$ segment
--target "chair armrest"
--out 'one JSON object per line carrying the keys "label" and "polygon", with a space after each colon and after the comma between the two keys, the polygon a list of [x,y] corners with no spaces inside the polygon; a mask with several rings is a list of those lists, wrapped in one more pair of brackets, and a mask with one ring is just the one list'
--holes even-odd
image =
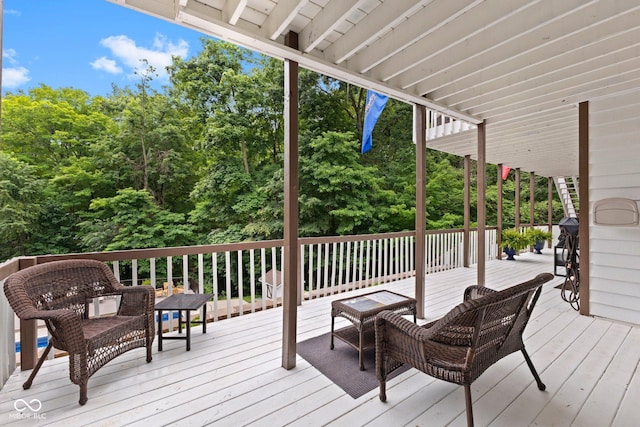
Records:
{"label": "chair armrest", "polygon": [[[376,357],[381,356],[385,349],[390,350],[394,348],[399,348],[405,357],[408,355],[411,359],[419,358],[424,356],[424,345],[434,333],[431,328],[427,329],[418,325],[391,311],[384,310],[376,316],[375,327],[376,353]],[[410,362],[396,353],[398,352],[392,352],[395,354],[394,358],[401,362]]]}
{"label": "chair armrest", "polygon": [[[21,313],[20,320],[41,320],[46,321],[50,333],[66,344],[64,349],[70,353],[83,353],[87,351],[82,328],[81,320],[76,312],[70,309],[44,310],[30,309]],[[51,328],[55,329],[52,332]]]}
{"label": "chair armrest", "polygon": [[463,301],[467,301],[471,299],[476,299],[486,295],[492,294],[498,292],[498,291],[488,288],[475,285],[466,288],[464,292],[464,296]]}
{"label": "chair armrest", "polygon": [[153,313],[155,302],[155,291],[153,287],[145,285],[141,286],[123,287],[121,290],[122,297],[117,314],[123,316],[137,316],[145,314]]}

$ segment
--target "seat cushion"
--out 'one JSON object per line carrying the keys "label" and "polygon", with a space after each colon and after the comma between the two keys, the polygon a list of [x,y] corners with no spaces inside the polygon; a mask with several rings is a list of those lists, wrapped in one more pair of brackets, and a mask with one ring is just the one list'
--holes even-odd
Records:
{"label": "seat cushion", "polygon": [[133,339],[140,339],[140,333],[144,336],[145,330],[145,316],[109,316],[81,320],[84,337],[87,342],[87,350],[91,353],[97,348],[116,344]]}

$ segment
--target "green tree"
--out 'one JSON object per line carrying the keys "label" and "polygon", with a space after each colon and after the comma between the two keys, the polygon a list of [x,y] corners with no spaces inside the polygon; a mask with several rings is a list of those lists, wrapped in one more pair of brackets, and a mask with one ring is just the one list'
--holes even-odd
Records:
{"label": "green tree", "polygon": [[87,93],[80,90],[69,88],[55,89],[42,85],[32,89],[27,93],[7,94],[3,99],[2,151],[15,155],[17,159],[36,167],[39,175],[43,177],[52,177],[60,167],[68,165],[76,159],[90,156],[93,144],[112,132],[112,123],[109,117],[101,113]]}
{"label": "green tree", "polygon": [[186,224],[184,215],[163,210],[154,202],[153,198],[146,190],[120,189],[114,197],[94,199],[90,206],[91,212],[85,214],[85,220],[79,224],[79,239],[86,251],[101,251],[120,250],[136,248],[155,248],[196,244],[196,240],[191,226]]}
{"label": "green tree", "polygon": [[43,193],[42,180],[38,179],[35,168],[0,152],[0,241],[4,243],[0,244],[0,260],[4,260],[12,257],[26,254],[25,246],[32,234],[37,233],[39,219],[43,211],[42,199]]}

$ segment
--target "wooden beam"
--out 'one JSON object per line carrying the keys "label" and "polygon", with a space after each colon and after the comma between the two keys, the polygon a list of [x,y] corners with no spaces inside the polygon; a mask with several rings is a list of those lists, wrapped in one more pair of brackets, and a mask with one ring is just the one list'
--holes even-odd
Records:
{"label": "wooden beam", "polygon": [[589,264],[590,260],[589,229],[590,220],[589,209],[590,205],[589,194],[590,187],[589,178],[589,102],[581,102],[579,105],[578,117],[579,125],[578,141],[579,149],[579,198],[580,202],[579,221],[579,235],[580,257],[579,267],[580,305],[580,313],[584,315],[590,315],[589,298]]}
{"label": "wooden beam", "polygon": [[515,228],[519,230],[520,224],[520,210],[521,188],[520,190],[521,184],[521,177],[520,168],[515,168],[515,205],[514,220]]}
{"label": "wooden beam", "polygon": [[[284,143],[284,241],[283,308],[282,368],[291,369],[296,366],[296,337],[298,290],[300,286],[298,270],[299,259],[298,254],[298,146],[298,63],[290,60],[285,60],[284,79],[284,118],[285,122]],[[285,43],[296,50],[298,46],[297,34],[290,31],[286,37]]]}
{"label": "wooden beam", "polygon": [[470,162],[471,158],[470,155],[465,155],[464,160],[464,215],[463,222],[464,220],[463,231],[463,267],[469,267],[470,263],[469,261],[470,255],[470,172]]}
{"label": "wooden beam", "polygon": [[532,228],[535,224],[535,173],[530,171],[529,178],[530,206],[530,225]]}
{"label": "wooden beam", "polygon": [[417,301],[417,318],[424,318],[425,290],[425,254],[426,232],[426,108],[421,105],[414,105],[414,121],[416,140],[416,203],[415,228],[416,232],[415,269],[415,297]]}
{"label": "wooden beam", "polygon": [[486,125],[484,121],[483,123],[478,124],[477,165],[477,245],[478,245],[477,252],[478,261],[477,268],[477,286],[485,286],[486,254],[485,246],[486,242],[486,168]]}
{"label": "wooden beam", "polygon": [[[553,178],[548,176],[548,213],[547,211],[548,217],[547,219],[548,223],[548,232],[552,233],[553,227]],[[552,248],[553,243],[552,240],[554,239],[548,239],[548,248]]]}
{"label": "wooden beam", "polygon": [[498,164],[497,173],[497,234],[496,238],[498,250],[497,253],[497,259],[502,259],[501,240],[501,235],[503,227],[503,179],[502,177],[504,165],[502,164]]}

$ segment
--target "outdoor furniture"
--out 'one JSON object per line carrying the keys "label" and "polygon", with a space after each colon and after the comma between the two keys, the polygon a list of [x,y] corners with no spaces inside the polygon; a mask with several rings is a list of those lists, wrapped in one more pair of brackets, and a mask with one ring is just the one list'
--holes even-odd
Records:
{"label": "outdoor furniture", "polygon": [[[124,352],[139,347],[146,347],[146,360],[151,363],[154,332],[153,310],[155,298],[154,288],[147,286],[125,287],[119,283],[106,264],[93,260],[65,260],[36,265],[12,274],[5,280],[4,291],[11,306],[21,320],[43,319],[50,335],[49,343],[23,388],[28,389],[52,347],[68,352],[70,376],[71,381],[80,386],[80,404],[84,405],[87,400],[87,384],[90,377],[102,366]],[[116,315],[89,318],[89,305],[92,299],[106,296],[121,296]]]}
{"label": "outdoor furniture", "polygon": [[[384,310],[389,310],[398,315],[412,315],[416,322],[416,299],[385,290],[370,293],[334,301],[332,303],[331,339],[330,348],[334,349],[334,338],[335,336],[359,351],[359,362],[360,370],[364,370],[363,351],[375,347],[375,336],[374,323],[376,315]],[[353,325],[334,331],[335,319],[338,315],[351,321]]]}
{"label": "outdoor furniture", "polygon": [[[186,350],[190,351],[190,343],[191,331],[190,323],[198,323],[202,324],[203,335],[206,333],[206,302],[212,298],[213,294],[187,294],[182,293],[178,294],[174,294],[156,304],[155,309],[158,313],[158,351],[163,351],[162,343],[163,339],[181,339],[186,340]],[[179,312],[178,319],[178,332],[182,333],[182,311],[186,311],[186,336],[163,336],[162,316],[162,312],[174,310]],[[190,311],[202,308],[203,306],[203,318],[199,321],[191,321]]]}
{"label": "outdoor furniture", "polygon": [[375,325],[376,335],[376,372],[380,385],[380,401],[386,401],[386,380],[389,373],[404,363],[436,378],[464,386],[467,418],[467,425],[473,426],[471,391],[470,385],[489,367],[502,358],[520,350],[540,389],[545,391],[545,386],[540,379],[525,349],[522,336],[543,285],[554,277],[548,273],[541,273],[531,280],[501,291],[472,285],[464,291],[464,302],[455,307],[439,320],[418,326],[392,312],[384,311],[377,316]]}

